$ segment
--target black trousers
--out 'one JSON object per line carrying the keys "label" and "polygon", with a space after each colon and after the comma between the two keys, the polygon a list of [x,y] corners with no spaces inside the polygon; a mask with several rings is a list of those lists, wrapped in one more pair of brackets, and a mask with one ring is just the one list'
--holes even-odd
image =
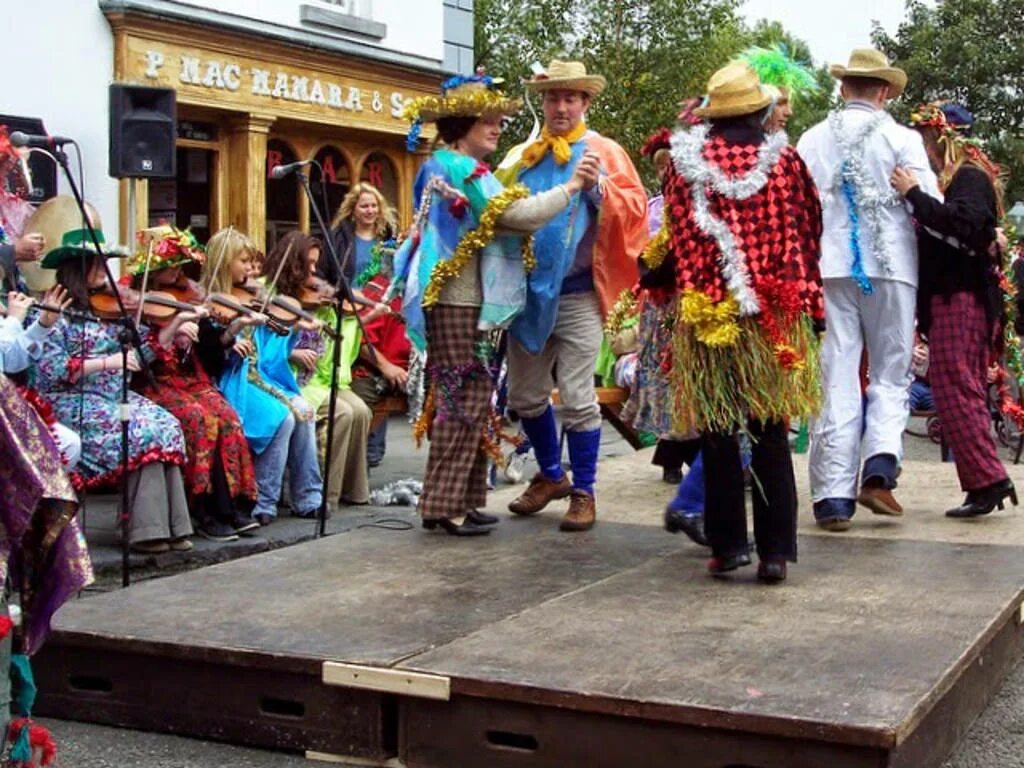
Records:
{"label": "black trousers", "polygon": [[651,463],[653,465],[680,470],[683,464],[692,465],[700,449],[701,442],[700,438],[688,439],[690,440],[658,439]]}
{"label": "black trousers", "polygon": [[[752,495],[754,528],[757,553],[760,559],[783,559],[794,563],[797,558],[796,526],[797,516],[797,495],[792,461],[788,443],[788,429],[784,423],[750,421],[748,427],[752,450],[751,467],[753,479]],[[738,438],[735,432],[726,434],[706,432],[701,436],[705,477],[705,531],[714,556],[727,556],[749,552],[743,475]]]}

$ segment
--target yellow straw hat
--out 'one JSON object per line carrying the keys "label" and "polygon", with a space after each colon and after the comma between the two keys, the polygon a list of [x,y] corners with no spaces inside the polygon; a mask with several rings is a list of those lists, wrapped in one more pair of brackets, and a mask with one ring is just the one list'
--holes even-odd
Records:
{"label": "yellow straw hat", "polygon": [[732,62],[714,73],[708,81],[707,99],[704,105],[693,110],[693,114],[701,118],[710,119],[740,116],[754,113],[772,104],[775,96],[761,83],[755,71],[744,62]]}
{"label": "yellow straw hat", "polygon": [[603,75],[593,74],[588,74],[586,67],[582,62],[565,61],[554,59],[544,71],[536,74],[529,80],[525,84],[528,89],[535,92],[540,92],[557,89],[563,90],[580,91],[586,93],[591,97],[599,95],[606,88],[607,82]]}
{"label": "yellow straw hat", "polygon": [[890,98],[897,98],[904,90],[907,83],[907,74],[901,69],[890,66],[889,62],[881,51],[871,48],[858,48],[851,52],[847,66],[834,64],[829,67],[830,74],[837,79],[841,79],[848,77],[858,77],[878,79],[891,85]]}

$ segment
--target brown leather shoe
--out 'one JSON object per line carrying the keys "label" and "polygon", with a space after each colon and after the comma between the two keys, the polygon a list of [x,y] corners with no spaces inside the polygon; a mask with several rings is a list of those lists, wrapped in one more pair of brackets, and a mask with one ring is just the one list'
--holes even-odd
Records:
{"label": "brown leather shoe", "polygon": [[595,498],[587,492],[575,489],[571,491],[569,508],[562,520],[559,527],[562,531],[576,532],[588,530],[594,526],[596,517]]}
{"label": "brown leather shoe", "polygon": [[862,487],[856,501],[876,514],[890,516],[903,516],[903,507],[898,503],[889,489],[877,487]]}
{"label": "brown leather shoe", "polygon": [[515,514],[525,516],[534,514],[542,510],[550,501],[564,498],[569,495],[572,489],[570,481],[565,474],[558,482],[549,479],[539,471],[532,479],[526,490],[508,505],[508,509]]}

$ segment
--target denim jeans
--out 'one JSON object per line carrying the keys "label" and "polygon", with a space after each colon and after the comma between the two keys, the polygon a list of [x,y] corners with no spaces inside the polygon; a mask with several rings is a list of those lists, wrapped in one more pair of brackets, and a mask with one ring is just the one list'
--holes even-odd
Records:
{"label": "denim jeans", "polygon": [[[298,421],[290,411],[268,446],[262,453],[253,457],[258,487],[257,502],[252,515],[265,514],[275,518],[281,493],[285,467],[289,470],[291,504],[297,514],[309,513],[320,508],[322,496],[322,477],[319,466],[314,421],[310,419]],[[292,402],[297,411],[309,412],[310,408],[301,398],[294,398]]]}

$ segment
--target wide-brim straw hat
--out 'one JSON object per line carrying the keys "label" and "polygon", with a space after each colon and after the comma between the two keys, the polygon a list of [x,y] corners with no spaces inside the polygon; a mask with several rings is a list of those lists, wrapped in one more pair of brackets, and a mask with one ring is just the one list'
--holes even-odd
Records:
{"label": "wide-brim straw hat", "polygon": [[189,229],[181,230],[167,223],[141,230],[137,235],[137,246],[136,251],[124,266],[124,271],[134,276],[144,273],[147,268],[151,272],[181,266],[194,262],[200,264],[205,262],[205,250]]}
{"label": "wide-brim straw hat", "polygon": [[592,97],[599,95],[606,87],[608,81],[600,74],[588,74],[586,66],[581,62],[554,59],[543,72],[537,73],[529,80],[525,84],[528,89],[535,92],[542,92],[554,89],[584,92]]}
{"label": "wide-brim straw hat", "polygon": [[754,113],[772,104],[775,96],[764,87],[755,71],[744,62],[732,62],[713,74],[709,80],[706,101],[702,106],[693,110],[693,114],[704,119],[714,119],[741,116]]}
{"label": "wide-brim straw hat", "polygon": [[901,69],[891,66],[887,58],[881,51],[871,48],[860,48],[852,50],[847,66],[834,64],[829,67],[830,74],[837,79],[841,80],[847,77],[855,77],[870,78],[884,81],[890,85],[890,98],[895,98],[902,94],[907,84],[907,74]]}
{"label": "wide-brim straw hat", "polygon": [[484,81],[470,80],[445,91],[442,95],[421,97],[407,103],[404,114],[406,119],[433,122],[445,117],[481,117],[485,115],[511,115],[519,112],[522,106],[521,100],[508,97],[503,93],[490,87]]}

